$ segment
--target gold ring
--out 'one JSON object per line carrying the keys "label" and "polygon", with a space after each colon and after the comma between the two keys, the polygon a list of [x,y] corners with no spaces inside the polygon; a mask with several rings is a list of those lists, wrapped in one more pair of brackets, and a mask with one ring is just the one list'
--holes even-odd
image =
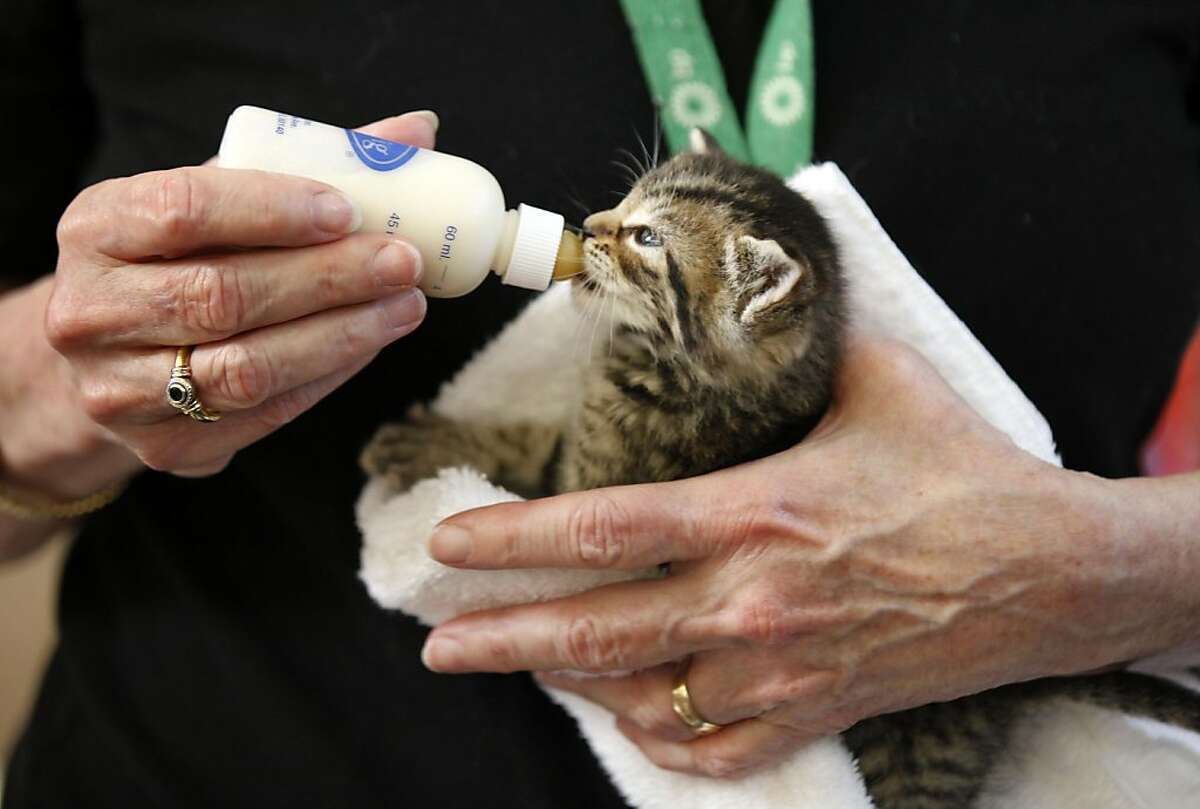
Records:
{"label": "gold ring", "polygon": [[175,364],[165,390],[165,396],[168,403],[177,410],[200,422],[215,422],[221,418],[221,413],[207,410],[201,402],[191,378],[190,357],[194,346],[184,346],[177,350]]}
{"label": "gold ring", "polygon": [[687,674],[691,661],[690,657],[681,663],[677,669],[672,695],[672,706],[675,713],[690,729],[698,735],[707,735],[721,730],[723,726],[707,721],[700,716],[693,706],[686,681]]}

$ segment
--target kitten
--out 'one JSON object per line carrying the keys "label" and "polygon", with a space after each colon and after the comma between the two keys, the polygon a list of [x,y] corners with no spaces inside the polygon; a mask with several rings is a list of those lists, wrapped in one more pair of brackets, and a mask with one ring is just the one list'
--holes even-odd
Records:
{"label": "kitten", "polygon": [[585,223],[584,270],[572,279],[572,299],[583,312],[609,313],[612,335],[588,366],[574,418],[566,425],[534,424],[504,426],[453,423],[420,407],[410,412],[409,423],[383,426],[362,455],[363,468],[401,490],[445,467],[468,464],[519,494],[536,495],[697,475],[768,454],[797,442],[817,421],[827,405],[842,339],[843,299],[841,271],[832,237],[815,208],[772,174],[730,160],[698,129],[694,150],[646,173],[616,208],[589,216]]}
{"label": "kitten", "polygon": [[[446,467],[470,465],[512,491],[528,496],[693,476],[762,456],[796,443],[819,419],[828,403],[842,343],[844,308],[843,280],[834,240],[815,207],[775,176],[727,158],[705,134],[695,132],[692,151],[644,173],[618,207],[587,218],[583,272],[572,280],[572,298],[584,314],[610,312],[612,336],[592,357],[573,417],[565,425],[456,423],[420,407],[410,411],[408,423],[383,426],[361,455],[362,466],[400,491]],[[1140,675],[1117,672],[1097,676],[1017,684],[965,698],[865,720],[844,734],[878,809],[963,809],[972,805],[1005,749],[1015,718],[1061,696],[1200,729],[1200,702],[1180,688]]]}

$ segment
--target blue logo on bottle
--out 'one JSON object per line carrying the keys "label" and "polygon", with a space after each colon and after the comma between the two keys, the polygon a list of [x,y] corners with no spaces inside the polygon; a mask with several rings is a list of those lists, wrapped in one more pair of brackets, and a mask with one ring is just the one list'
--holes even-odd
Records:
{"label": "blue logo on bottle", "polygon": [[385,172],[393,170],[405,164],[419,151],[418,147],[386,140],[347,129],[346,132],[354,152],[363,164],[376,171]]}

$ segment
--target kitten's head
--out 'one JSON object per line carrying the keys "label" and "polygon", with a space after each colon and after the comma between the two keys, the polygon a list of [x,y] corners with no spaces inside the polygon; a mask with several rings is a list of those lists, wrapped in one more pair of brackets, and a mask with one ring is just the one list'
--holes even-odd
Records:
{"label": "kitten's head", "polygon": [[841,284],[835,247],[825,223],[810,203],[772,174],[729,159],[702,131],[693,131],[692,153],[682,154],[644,174],[618,206],[585,219],[584,271],[573,279],[573,294],[583,307],[596,297],[609,301],[616,324],[644,336],[660,354],[683,353],[696,362],[740,363],[760,361],[789,362],[822,330],[837,330],[840,310]]}

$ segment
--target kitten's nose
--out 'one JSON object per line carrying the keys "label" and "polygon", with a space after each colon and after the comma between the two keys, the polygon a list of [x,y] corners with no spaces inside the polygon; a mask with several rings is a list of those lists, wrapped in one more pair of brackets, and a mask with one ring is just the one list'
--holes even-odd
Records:
{"label": "kitten's nose", "polygon": [[585,230],[595,236],[613,236],[619,229],[619,221],[612,211],[604,211],[592,214],[585,219],[583,225]]}

